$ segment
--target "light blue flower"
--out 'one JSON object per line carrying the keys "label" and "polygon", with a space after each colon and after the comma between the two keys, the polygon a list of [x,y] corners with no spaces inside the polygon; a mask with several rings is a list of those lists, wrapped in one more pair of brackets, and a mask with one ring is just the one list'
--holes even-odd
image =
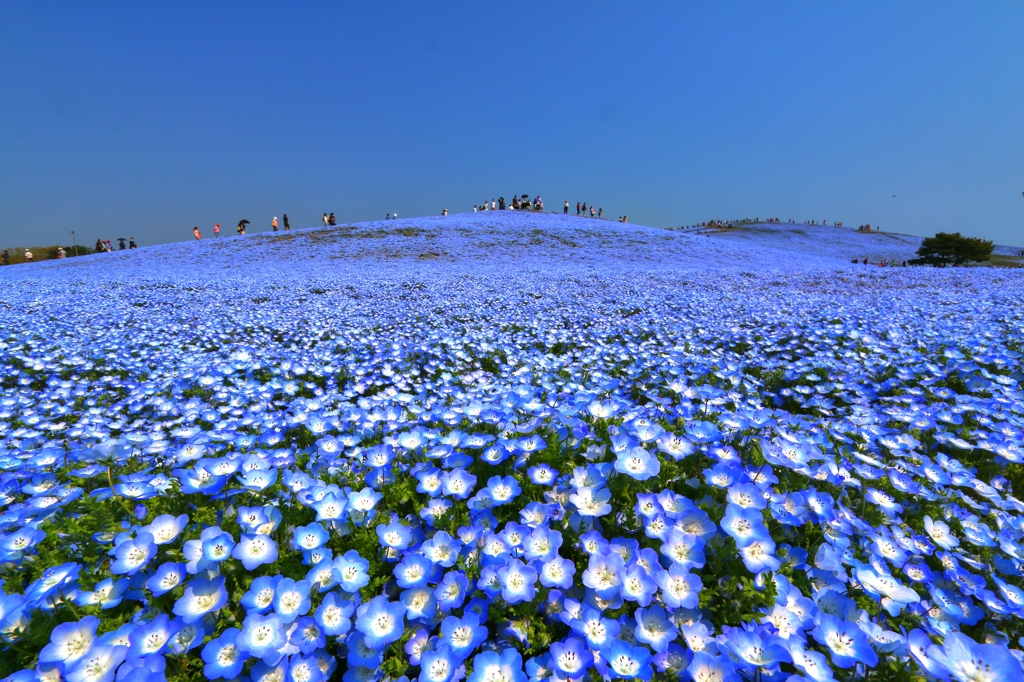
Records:
{"label": "light blue flower", "polygon": [[251,614],[246,617],[239,634],[236,639],[236,644],[239,650],[251,657],[261,659],[268,665],[275,666],[282,656],[281,650],[287,643],[286,631],[283,623],[278,615],[275,613],[264,616],[257,614]]}
{"label": "light blue flower", "polygon": [[146,587],[150,590],[153,597],[159,597],[174,589],[186,579],[187,575],[185,565],[180,563],[168,562],[159,566],[151,577],[146,581]]}
{"label": "light blue flower", "polygon": [[203,672],[207,679],[212,680],[223,678],[232,679],[239,675],[248,655],[240,651],[236,643],[240,631],[236,628],[228,628],[204,647],[201,656],[205,664]]}
{"label": "light blue flower", "polygon": [[247,571],[252,571],[258,566],[272,563],[278,559],[278,550],[277,543],[267,535],[257,534],[259,535],[243,534],[234,548],[231,555],[236,559],[240,560]]}
{"label": "light blue flower", "polygon": [[186,584],[183,596],[176,601],[173,608],[175,615],[180,616],[185,624],[193,623],[202,619],[206,614],[215,612],[221,608],[227,603],[228,596],[225,586],[225,578],[221,576],[212,579],[200,578],[194,578]]}
{"label": "light blue flower", "polygon": [[63,663],[66,668],[73,665],[89,652],[96,637],[96,630],[99,625],[99,619],[93,616],[86,616],[79,621],[60,624],[51,631],[50,642],[40,652],[38,658],[41,663]]}
{"label": "light blue flower", "polygon": [[405,606],[400,602],[390,602],[383,596],[378,596],[357,609],[356,629],[363,634],[367,646],[373,649],[381,649],[401,638],[404,628]]}
{"label": "light blue flower", "polygon": [[295,581],[289,578],[284,578],[275,586],[274,601],[274,610],[280,617],[283,623],[288,624],[309,612],[310,606],[310,594],[311,586],[309,582],[305,580]]}
{"label": "light blue flower", "polygon": [[94,645],[88,651],[73,664],[66,667],[65,672],[65,678],[70,682],[110,682],[114,679],[115,671],[124,659],[127,650],[126,646]]}
{"label": "light blue flower", "polygon": [[497,570],[497,577],[501,585],[502,599],[509,604],[514,604],[524,601],[531,601],[534,597],[536,592],[537,572],[534,568],[516,559],[513,559]]}
{"label": "light blue flower", "polygon": [[499,653],[494,651],[489,651],[476,655],[473,660],[473,670],[466,682],[492,682],[497,679],[506,682],[528,682],[522,666],[522,658],[516,649],[508,648]]}
{"label": "light blue flower", "polygon": [[451,648],[447,644],[443,643],[434,649],[423,651],[419,658],[420,673],[417,682],[449,682],[453,677],[460,663],[458,659],[453,656]]}
{"label": "light blue flower", "polygon": [[351,617],[354,613],[355,607],[351,601],[343,600],[336,593],[332,592],[326,595],[316,611],[314,618],[327,636],[338,636],[347,633],[351,628]]}

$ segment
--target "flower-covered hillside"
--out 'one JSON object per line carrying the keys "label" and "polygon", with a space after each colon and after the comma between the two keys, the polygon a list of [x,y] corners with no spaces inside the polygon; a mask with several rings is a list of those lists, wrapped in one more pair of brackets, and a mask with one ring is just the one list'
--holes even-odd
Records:
{"label": "flower-covered hillside", "polygon": [[735,248],[713,238],[580,220],[495,214],[358,226],[169,246],[0,270],[0,366],[0,650],[0,672],[12,679],[104,682],[166,679],[507,681],[690,677],[695,680],[1020,679],[1024,605],[1024,400],[1021,396],[1024,280],[1012,270],[858,267],[817,252],[797,260],[763,243]]}

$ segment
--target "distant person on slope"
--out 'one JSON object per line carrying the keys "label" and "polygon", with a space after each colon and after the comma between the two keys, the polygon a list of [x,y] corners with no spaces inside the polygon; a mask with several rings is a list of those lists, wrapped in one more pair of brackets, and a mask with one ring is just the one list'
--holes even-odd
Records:
{"label": "distant person on slope", "polygon": [[328,226],[328,217],[326,211],[323,215],[323,224],[324,226]]}
{"label": "distant person on slope", "polygon": [[602,218],[603,216],[603,210],[604,209],[600,208],[598,210],[597,216],[598,214],[598,218]]}
{"label": "distant person on slope", "polygon": [[215,237],[219,237],[220,233],[220,225],[218,222],[216,225],[215,223],[214,231]]}
{"label": "distant person on slope", "polygon": [[29,263],[34,262],[34,257],[31,251],[27,249],[24,253],[24,259],[26,263]]}
{"label": "distant person on slope", "polygon": [[62,247],[58,247],[57,254],[57,259],[61,259],[65,258],[65,252],[63,248]]}
{"label": "distant person on slope", "polygon": [[590,209],[590,217],[593,218],[595,217],[595,211],[593,206],[591,206]]}
{"label": "distant person on slope", "polygon": [[580,214],[580,202],[577,202],[576,211],[576,215],[579,216]]}
{"label": "distant person on slope", "polygon": [[237,233],[240,235],[245,235],[245,231],[246,221],[245,222],[244,220],[239,222],[238,226],[236,228]]}
{"label": "distant person on slope", "polygon": [[196,226],[193,231],[194,236],[196,240],[201,240],[201,234],[198,227]]}
{"label": "distant person on slope", "polygon": [[134,239],[135,238],[130,238],[129,243],[129,249],[136,249],[137,247],[136,243]]}
{"label": "distant person on slope", "polygon": [[3,251],[2,258],[2,264],[6,266],[10,264],[10,257],[9,253],[6,249]]}
{"label": "distant person on slope", "polygon": [[272,231],[277,232],[278,230],[278,221],[276,216],[274,216],[272,222]]}
{"label": "distant person on slope", "polygon": [[568,214],[569,204],[568,200],[565,200],[564,205],[563,214]]}
{"label": "distant person on slope", "polygon": [[119,244],[119,250],[124,250],[126,249],[125,238],[118,238]]}
{"label": "distant person on slope", "polygon": [[98,239],[97,240],[95,247],[95,252],[98,253],[104,252],[104,246],[102,240]]}
{"label": "distant person on slope", "polygon": [[283,225],[284,231],[288,231],[290,230],[290,226],[288,217],[286,213],[284,214],[283,215]]}

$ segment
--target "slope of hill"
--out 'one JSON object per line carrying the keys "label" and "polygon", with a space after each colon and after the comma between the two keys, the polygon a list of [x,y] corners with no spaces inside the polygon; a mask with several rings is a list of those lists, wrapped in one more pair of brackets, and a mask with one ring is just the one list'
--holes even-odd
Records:
{"label": "slope of hill", "polygon": [[885,233],[858,233],[854,229],[804,225],[762,224],[727,230],[672,230],[564,215],[503,211],[371,222],[327,228],[314,228],[185,242],[8,269],[7,276],[22,277],[39,268],[59,268],[68,273],[100,268],[113,274],[124,269],[138,273],[168,269],[185,274],[200,266],[206,269],[252,274],[258,270],[293,270],[297,268],[344,271],[356,265],[364,272],[404,262],[413,267],[431,267],[485,269],[510,265],[529,270],[541,268],[601,271],[730,268],[815,268],[849,264],[854,259],[903,261],[912,257],[921,240],[917,237]]}

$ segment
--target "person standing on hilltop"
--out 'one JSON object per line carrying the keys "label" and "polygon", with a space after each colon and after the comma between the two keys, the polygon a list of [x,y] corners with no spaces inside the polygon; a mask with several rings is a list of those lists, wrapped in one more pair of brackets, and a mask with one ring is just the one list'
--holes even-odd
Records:
{"label": "person standing on hilltop", "polygon": [[102,240],[98,239],[97,240],[95,247],[95,253],[100,253],[104,251],[104,248]]}
{"label": "person standing on hilltop", "polygon": [[2,264],[6,266],[10,264],[10,256],[8,250],[5,249],[2,254]]}
{"label": "person standing on hilltop", "polygon": [[603,208],[598,208],[598,210],[597,215],[599,219],[603,217]]}
{"label": "person standing on hilltop", "polygon": [[30,250],[26,249],[24,253],[24,259],[26,263],[29,263],[34,262],[34,256]]}
{"label": "person standing on hilltop", "polygon": [[576,215],[579,216],[580,214],[580,202],[577,202],[576,211]]}
{"label": "person standing on hilltop", "polygon": [[219,237],[220,231],[220,225],[218,222],[216,225],[215,223],[214,231],[215,237]]}
{"label": "person standing on hilltop", "polygon": [[323,215],[323,224],[324,226],[328,226],[328,217],[326,211]]}
{"label": "person standing on hilltop", "polygon": [[568,214],[569,204],[568,200],[565,200],[564,205],[563,214],[567,215]]}
{"label": "person standing on hilltop", "polygon": [[283,227],[284,231],[290,231],[290,226],[288,217],[286,213],[284,214],[283,215]]}
{"label": "person standing on hilltop", "polygon": [[583,202],[582,207],[582,213],[583,217],[587,217],[587,206],[585,202]]}
{"label": "person standing on hilltop", "polygon": [[277,233],[278,229],[278,221],[276,216],[274,216],[272,222],[272,231]]}
{"label": "person standing on hilltop", "polygon": [[133,237],[129,239],[129,249],[136,249],[137,247],[136,243]]}
{"label": "person standing on hilltop", "polygon": [[194,236],[196,240],[201,240],[201,234],[199,228],[196,226],[193,231]]}

